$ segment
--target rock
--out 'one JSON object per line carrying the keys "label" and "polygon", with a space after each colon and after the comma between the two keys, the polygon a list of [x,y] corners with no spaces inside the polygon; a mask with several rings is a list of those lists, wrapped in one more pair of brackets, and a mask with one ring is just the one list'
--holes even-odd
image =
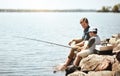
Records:
{"label": "rock", "polygon": [[114,76],[120,76],[120,71],[115,71]]}
{"label": "rock", "polygon": [[96,71],[98,72],[93,71],[91,72],[90,72],[85,76],[114,76],[114,72],[112,71]]}
{"label": "rock", "polygon": [[[119,57],[117,53],[117,56],[115,55],[111,56],[107,55],[98,55],[94,54],[90,55],[87,57],[81,60],[80,65],[81,67],[81,71],[76,71],[76,72],[70,74],[67,76],[120,76],[120,63],[116,58],[118,56],[119,58],[120,54],[119,52]],[[109,70],[103,70],[107,68],[105,68],[101,71],[100,72],[98,68],[100,68],[98,67],[102,65],[101,64],[105,62],[106,64],[105,60],[106,60],[110,61],[112,68],[111,70],[107,69]],[[80,72],[82,71],[89,71],[88,74],[87,74],[83,72]]]}
{"label": "rock", "polygon": [[113,50],[113,53],[118,52],[120,51],[120,39],[119,39],[115,42]]}
{"label": "rock", "polygon": [[117,40],[119,40],[120,38],[120,33],[118,34],[116,34],[111,37],[109,41],[110,44],[115,45]]}
{"label": "rock", "polygon": [[119,70],[120,72],[120,63],[118,62],[114,62],[116,63],[113,63],[112,67],[112,71],[118,71]]}
{"label": "rock", "polygon": [[117,72],[113,71],[96,71],[98,72],[92,71],[88,72],[88,74],[85,73],[80,71],[76,71],[76,72],[70,74],[67,76],[119,76],[120,74],[120,72],[118,70]]}
{"label": "rock", "polygon": [[83,72],[79,71],[77,71],[68,75],[69,76],[86,76],[87,74]]}
{"label": "rock", "polygon": [[116,41],[116,38],[110,38],[109,43],[113,45],[115,45]]}
{"label": "rock", "polygon": [[120,33],[112,35],[112,38],[120,39]]}
{"label": "rock", "polygon": [[[87,57],[81,60],[79,67],[80,66],[81,67],[81,71],[95,71],[93,70],[98,71],[101,63],[105,60],[107,60],[111,62],[111,63],[114,62],[114,57],[113,56],[105,55],[101,55],[94,54],[90,55]],[[108,67],[104,68],[105,69]]]}
{"label": "rock", "polygon": [[120,71],[120,53],[119,51],[116,55],[116,57],[115,61],[112,66],[112,71]]}

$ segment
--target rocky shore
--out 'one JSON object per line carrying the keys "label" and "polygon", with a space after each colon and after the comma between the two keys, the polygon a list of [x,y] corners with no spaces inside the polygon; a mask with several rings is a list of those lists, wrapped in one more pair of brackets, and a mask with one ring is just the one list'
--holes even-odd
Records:
{"label": "rocky shore", "polygon": [[113,48],[112,47],[111,54],[107,54],[105,53],[104,55],[104,52],[102,53],[89,55],[88,57],[82,59],[79,66],[82,68],[80,70],[76,70],[76,71],[68,75],[69,76],[120,76],[120,33],[118,34],[116,34],[110,37],[112,38],[104,40],[103,39],[104,43],[106,40],[108,41],[107,44],[111,44]]}

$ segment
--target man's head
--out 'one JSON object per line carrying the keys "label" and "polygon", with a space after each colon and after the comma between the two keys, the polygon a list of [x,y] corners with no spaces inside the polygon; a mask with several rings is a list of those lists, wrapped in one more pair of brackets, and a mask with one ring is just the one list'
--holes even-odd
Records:
{"label": "man's head", "polygon": [[96,28],[90,28],[89,31],[89,35],[91,36],[95,36],[97,33],[98,29]]}
{"label": "man's head", "polygon": [[88,26],[89,24],[89,23],[88,19],[84,17],[84,19],[83,17],[80,21],[80,23],[85,30]]}

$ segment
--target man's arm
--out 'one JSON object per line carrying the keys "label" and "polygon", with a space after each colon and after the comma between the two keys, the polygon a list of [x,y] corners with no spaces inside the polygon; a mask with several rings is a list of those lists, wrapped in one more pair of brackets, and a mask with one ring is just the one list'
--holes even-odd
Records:
{"label": "man's arm", "polygon": [[84,41],[80,41],[82,42],[76,44],[76,46],[80,46],[80,47],[84,46]]}
{"label": "man's arm", "polygon": [[70,44],[68,45],[74,44],[74,45],[83,41],[82,39],[74,39],[68,43]]}

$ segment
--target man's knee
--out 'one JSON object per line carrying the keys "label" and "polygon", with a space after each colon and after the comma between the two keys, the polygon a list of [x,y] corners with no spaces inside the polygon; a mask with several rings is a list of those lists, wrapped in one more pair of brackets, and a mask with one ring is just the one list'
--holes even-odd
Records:
{"label": "man's knee", "polygon": [[68,56],[69,59],[73,59],[73,57],[72,56]]}

